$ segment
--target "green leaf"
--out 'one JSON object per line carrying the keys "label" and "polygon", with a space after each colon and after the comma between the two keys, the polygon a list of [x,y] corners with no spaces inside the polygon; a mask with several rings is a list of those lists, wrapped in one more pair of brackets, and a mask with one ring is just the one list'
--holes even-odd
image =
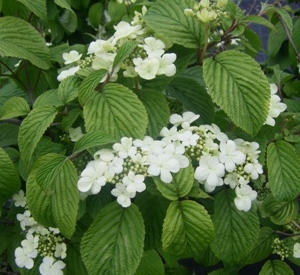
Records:
{"label": "green leaf", "polygon": [[63,13],[59,18],[59,20],[61,24],[67,31],[71,32],[71,33],[75,31],[77,27],[77,17],[71,7],[71,1],[69,0],[54,0],[55,4],[65,9]]}
{"label": "green leaf", "polygon": [[17,145],[18,143],[18,138],[19,126],[8,123],[1,123],[0,126],[0,146],[3,147],[9,146],[12,145]]}
{"label": "green leaf", "polygon": [[149,119],[147,130],[147,135],[148,135],[154,138],[158,137],[161,130],[164,127],[168,124],[170,115],[170,111],[165,96],[160,91],[152,89],[142,89],[138,94],[139,98],[144,105],[148,114],[148,121]]}
{"label": "green leaf", "polygon": [[275,198],[279,201],[287,201],[292,200],[297,197],[300,191],[300,184],[299,180],[300,176],[300,158],[297,152],[294,147],[285,141],[278,141],[269,144],[267,150],[267,162],[269,183],[271,191]]}
{"label": "green leaf", "polygon": [[124,209],[115,202],[113,202],[102,209],[97,217],[83,236],[81,246],[81,254],[86,267],[90,275],[97,274],[117,274],[132,275],[136,270],[143,255],[144,230],[143,219],[137,207],[133,204],[128,208]]}
{"label": "green leaf", "polygon": [[61,233],[68,238],[71,238],[75,230],[78,207],[79,199],[79,193],[77,187],[78,176],[76,169],[71,161],[64,156],[52,153],[43,156],[35,162],[27,182],[27,198],[28,206],[35,220],[45,225],[48,225],[59,228]]}
{"label": "green leaf", "polygon": [[101,23],[103,11],[103,4],[101,3],[95,3],[89,7],[88,16],[90,24],[95,28],[98,28]]}
{"label": "green leaf", "polygon": [[282,45],[282,44],[286,38],[286,34],[281,22],[279,22],[275,24],[275,26],[276,30],[270,32],[268,40],[268,54],[272,57],[273,57],[277,54],[280,49]]}
{"label": "green leaf", "polygon": [[233,50],[221,52],[215,59],[208,58],[204,62],[204,79],[208,87],[208,91],[215,103],[220,106],[235,124],[249,134],[255,135],[261,127],[265,121],[269,110],[270,94],[270,87],[268,82],[258,63],[253,59],[244,53]]}
{"label": "green leaf", "polygon": [[73,152],[79,152],[94,147],[111,143],[118,141],[108,134],[102,131],[96,131],[94,132],[90,132],[84,135],[81,139],[77,141],[74,147]]}
{"label": "green leaf", "polygon": [[46,0],[37,0],[33,1],[29,0],[16,0],[18,1],[25,5],[26,7],[36,15],[42,19],[45,20],[47,20],[47,13],[46,4]]}
{"label": "green leaf", "polygon": [[23,91],[16,86],[16,84],[12,83],[5,85],[0,89],[0,109],[3,105],[9,98],[14,97],[21,97],[25,99],[27,103],[31,103],[30,102],[28,95]]}
{"label": "green leaf", "polygon": [[261,16],[255,15],[247,15],[242,21],[242,22],[249,23],[253,23],[261,25],[273,30],[276,31],[276,29],[272,23],[268,20]]}
{"label": "green leaf", "polygon": [[135,271],[135,275],[154,275],[152,274],[159,275],[163,275],[165,274],[164,270],[164,266],[161,258],[159,254],[154,250],[147,250],[149,251],[144,251],[144,254],[142,258],[139,266],[136,272]]}
{"label": "green leaf", "polygon": [[260,272],[259,275],[293,275],[294,273],[292,269],[284,262],[280,260],[273,260],[275,261],[270,260],[265,263]]}
{"label": "green leaf", "polygon": [[71,101],[78,96],[78,90],[80,82],[80,80],[78,77],[74,76],[69,76],[71,77],[68,77],[61,82],[58,88],[58,96],[60,101],[64,104],[65,104]]}
{"label": "green leaf", "polygon": [[58,96],[58,90],[56,89],[51,89],[53,90],[49,90],[43,93],[39,96],[36,99],[33,105],[33,109],[34,108],[45,106],[52,107],[58,107],[63,105]]}
{"label": "green leaf", "polygon": [[2,207],[3,203],[13,195],[13,194],[18,192],[21,186],[21,183],[18,174],[13,163],[10,158],[4,150],[0,147],[0,176],[1,174],[0,181],[0,206]]}
{"label": "green leaf", "polygon": [[102,93],[95,93],[90,96],[84,107],[83,114],[85,121],[87,131],[104,131],[116,138],[120,138],[126,136],[136,138],[143,138],[144,134],[145,134],[148,121],[145,108],[141,102],[132,91],[119,84],[112,84],[110,83],[105,86]]}
{"label": "green leaf", "polygon": [[171,39],[175,43],[185,46],[187,48],[197,48],[197,46],[202,44],[203,40],[204,32],[200,23],[199,20],[191,16],[186,16],[184,13],[184,9],[188,8],[192,8],[194,5],[194,0],[160,0],[152,5],[143,18],[147,25],[151,28],[155,30],[155,32],[164,37]]}
{"label": "green leaf", "polygon": [[63,130],[66,131],[74,124],[78,117],[82,114],[82,110],[78,108],[73,108],[75,109],[71,109],[68,113],[62,120],[61,125]]}
{"label": "green leaf", "polygon": [[237,209],[234,203],[235,194],[234,190],[227,190],[223,189],[215,198],[215,212],[213,218],[215,229],[215,238],[211,245],[213,251],[220,260],[231,264],[236,263],[245,256],[253,249],[258,238],[259,230],[259,221],[256,212],[253,208],[247,212],[241,211]]}
{"label": "green leaf", "polygon": [[64,258],[64,262],[66,263],[67,275],[72,275],[77,274],[84,275],[88,275],[88,273],[81,258],[80,250],[71,243],[70,242],[67,246],[67,256],[65,260]]}
{"label": "green leaf", "polygon": [[177,201],[170,204],[165,218],[163,226],[162,241],[163,249],[167,252],[178,257],[194,257],[206,249],[213,239],[214,229],[211,219],[204,207],[193,201],[187,200],[182,201]]}
{"label": "green leaf", "polygon": [[17,117],[19,116],[23,116],[27,115],[30,111],[30,108],[28,104],[24,98],[20,97],[12,97],[6,101],[0,110],[0,120]]}
{"label": "green leaf", "polygon": [[49,69],[51,65],[50,63],[49,50],[46,45],[45,41],[35,28],[25,21],[16,17],[7,16],[0,18],[0,55],[5,56],[15,57],[28,60],[34,65],[40,68],[45,70]]}
{"label": "green leaf", "polygon": [[133,51],[137,46],[137,44],[135,41],[131,40],[129,40],[122,44],[120,48],[118,50],[113,63],[113,68],[115,68],[121,64]]}
{"label": "green leaf", "polygon": [[29,114],[23,121],[20,127],[18,138],[20,151],[22,159],[27,163],[28,163],[32,155],[37,144],[46,130],[55,118],[57,111],[51,107],[44,106],[42,107],[38,107],[32,110]]}
{"label": "green leaf", "polygon": [[99,84],[99,83],[107,73],[107,70],[102,69],[95,71],[94,71],[85,78],[81,84],[79,88],[78,95],[79,104],[84,105],[87,100],[88,100],[93,93],[95,93],[95,89]]}
{"label": "green leaf", "polygon": [[162,181],[161,181],[159,177],[155,177],[154,180],[156,184],[157,188],[162,194],[164,197],[170,200],[178,200],[178,199],[186,196],[190,191],[193,185],[194,181],[194,169],[191,164],[190,162],[188,168],[183,168],[179,170],[179,172],[173,175],[173,179],[171,183],[167,184]]}

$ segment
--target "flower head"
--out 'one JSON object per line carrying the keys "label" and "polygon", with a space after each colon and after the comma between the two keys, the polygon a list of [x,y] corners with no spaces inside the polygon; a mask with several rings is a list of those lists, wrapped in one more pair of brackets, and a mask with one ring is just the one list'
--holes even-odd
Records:
{"label": "flower head", "polygon": [[64,269],[65,265],[66,264],[61,261],[56,261],[55,263],[55,259],[52,257],[47,256],[43,258],[43,262],[42,263],[39,267],[39,271],[41,275],[63,275],[63,273],[62,269]]}

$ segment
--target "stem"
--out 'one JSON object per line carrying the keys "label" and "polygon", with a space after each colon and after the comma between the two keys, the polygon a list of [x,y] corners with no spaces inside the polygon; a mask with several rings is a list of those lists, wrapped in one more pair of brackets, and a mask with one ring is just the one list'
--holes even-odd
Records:
{"label": "stem", "polygon": [[203,61],[207,50],[209,44],[208,41],[210,31],[210,27],[209,24],[206,24],[204,25],[205,29],[205,43],[203,48],[201,52],[201,54],[199,60],[199,65],[202,64]]}
{"label": "stem", "polygon": [[25,76],[26,80],[28,84],[28,86],[26,90],[28,94],[31,104],[32,106],[34,102],[34,100],[33,91],[31,87],[29,86],[30,84],[30,80],[28,72],[28,68],[27,63],[28,62],[24,61],[25,65],[24,64]]}
{"label": "stem", "polygon": [[68,157],[69,160],[72,160],[82,155],[85,151],[82,151],[78,152],[76,154],[76,152],[72,154],[69,156]]}

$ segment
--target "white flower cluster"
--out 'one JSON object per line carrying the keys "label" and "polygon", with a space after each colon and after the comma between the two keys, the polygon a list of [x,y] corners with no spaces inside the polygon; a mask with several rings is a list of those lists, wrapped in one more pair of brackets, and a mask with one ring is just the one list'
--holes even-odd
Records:
{"label": "white flower cluster", "polygon": [[271,95],[269,111],[265,124],[272,126],[276,125],[275,124],[275,122],[274,118],[277,118],[280,114],[286,110],[287,106],[285,103],[282,103],[280,97],[277,95],[276,94],[278,91],[278,87],[274,84],[270,84],[270,91]]}
{"label": "white flower cluster", "polygon": [[21,207],[25,208],[24,214],[17,214],[17,218],[23,231],[26,232],[26,238],[21,242],[21,246],[16,248],[15,253],[14,252],[16,265],[21,268],[32,269],[34,265],[34,259],[39,256],[44,258],[39,267],[39,271],[41,275],[63,275],[63,270],[65,266],[64,262],[60,260],[66,258],[66,250],[67,248],[63,238],[57,228],[45,227],[35,221],[26,205],[26,197],[23,191],[21,189],[18,194],[13,195],[14,203],[16,207]]}
{"label": "white flower cluster", "polygon": [[[81,56],[78,52],[72,51],[69,53],[64,53],[63,56],[66,65],[71,64],[76,62],[79,65],[62,71],[58,76],[58,80],[61,81],[67,77],[73,75],[82,68],[90,67],[95,70],[106,69],[109,73],[99,82],[104,82],[109,78],[110,81],[115,81],[117,80],[119,69],[123,70],[123,75],[126,77],[134,77],[139,76],[144,79],[149,80],[153,79],[159,75],[173,76],[176,72],[176,68],[174,64],[177,55],[173,53],[165,53],[166,46],[163,41],[150,35],[148,29],[143,22],[142,17],[147,11],[146,7],[143,6],[142,13],[135,11],[135,15],[131,23],[123,21],[114,26],[115,32],[113,36],[107,40],[99,39],[90,43],[85,60],[80,60]],[[130,40],[136,41],[138,45],[129,57],[122,62],[119,66],[113,68],[113,64],[118,51],[123,44]]]}
{"label": "white flower cluster", "polygon": [[134,3],[137,1],[135,0],[117,0],[117,2],[121,4],[124,3],[125,5],[129,5]]}
{"label": "white flower cluster", "polygon": [[115,143],[111,149],[103,149],[95,153],[93,161],[89,162],[81,174],[78,184],[78,189],[87,195],[99,193],[102,187],[107,183],[112,183],[116,185],[111,193],[117,198],[117,202],[124,207],[129,207],[136,194],[145,190],[146,186],[144,182],[145,177],[159,176],[162,182],[167,184],[173,181],[173,173],[177,173],[182,168],[186,168],[191,160],[195,168],[194,178],[204,186],[205,192],[213,192],[217,186],[227,185],[236,191],[235,205],[240,210],[246,211],[250,210],[252,201],[256,199],[257,193],[247,184],[252,180],[256,180],[263,173],[262,166],[258,161],[259,149],[258,143],[245,141],[241,139],[230,140],[216,125],[191,126],[191,123],[198,119],[199,115],[186,111],[182,116],[173,113],[170,118],[171,128],[164,127],[160,132],[161,140],[156,140],[147,136],[142,140],[123,137],[120,143]]}

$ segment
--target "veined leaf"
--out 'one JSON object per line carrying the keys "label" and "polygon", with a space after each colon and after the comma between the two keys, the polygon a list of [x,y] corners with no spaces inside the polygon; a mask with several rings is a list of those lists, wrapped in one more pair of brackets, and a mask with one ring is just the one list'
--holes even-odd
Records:
{"label": "veined leaf", "polygon": [[149,251],[144,251],[144,253],[138,268],[136,272],[135,271],[135,275],[154,275],[152,274],[159,275],[164,275],[165,273],[164,266],[161,258],[159,254],[154,250],[147,250]]}
{"label": "veined leaf", "polygon": [[222,52],[213,59],[209,58],[204,61],[204,79],[208,87],[208,91],[215,103],[220,106],[236,125],[248,133],[252,135],[256,134],[265,121],[269,110],[270,94],[270,87],[266,78],[257,62],[246,54],[233,50]]}
{"label": "veined leaf", "polygon": [[19,126],[8,123],[1,123],[0,126],[0,145],[1,147],[5,146],[4,147],[12,145],[17,145],[18,143],[18,138]]}
{"label": "veined leaf", "polygon": [[28,60],[34,65],[40,68],[45,70],[49,69],[51,65],[50,62],[49,50],[46,45],[45,41],[37,31],[30,24],[23,20],[16,17],[5,16],[5,17],[0,18],[0,55],[5,56],[15,57]]}
{"label": "veined leaf", "polygon": [[78,96],[78,90],[80,82],[80,80],[79,78],[75,76],[70,76],[72,77],[68,77],[61,82],[58,88],[58,96],[60,101],[64,104],[65,104],[71,101]]}
{"label": "veined leaf", "polygon": [[124,61],[133,51],[137,46],[137,44],[135,41],[131,40],[128,41],[122,44],[118,51],[116,56],[115,57],[113,64],[113,68],[114,68],[120,65],[120,63]]}
{"label": "veined leaf", "polygon": [[29,114],[23,121],[20,127],[18,138],[20,151],[22,159],[27,163],[28,163],[32,155],[37,144],[44,133],[50,124],[54,119],[57,112],[55,108],[49,107],[43,106],[45,107],[38,107],[32,110]]}
{"label": "veined leaf", "polygon": [[97,146],[104,145],[110,143],[112,143],[118,141],[108,134],[102,131],[96,131],[94,132],[90,132],[84,135],[81,139],[77,141],[74,147],[74,152],[78,152]]}
{"label": "veined leaf", "polygon": [[170,203],[163,225],[162,242],[163,249],[167,252],[178,257],[194,257],[206,249],[213,239],[214,229],[211,219],[209,215],[203,206],[193,201],[187,200],[178,202],[178,201]]}
{"label": "veined leaf", "polygon": [[65,274],[71,275],[73,274],[88,275],[88,273],[85,267],[81,257],[79,249],[78,249],[76,245],[76,248],[72,242],[71,243],[67,245],[67,256],[65,260],[64,261],[66,264],[67,273]]}
{"label": "veined leaf", "polygon": [[65,10],[61,16],[60,16],[59,20],[61,24],[64,28],[70,32],[74,32],[76,30],[77,26],[77,17],[74,11],[72,10],[71,5],[71,1],[69,0],[54,0],[55,4],[65,9]]}
{"label": "veined leaf", "polygon": [[68,238],[71,238],[75,230],[79,198],[79,193],[77,187],[77,182],[78,178],[77,171],[72,162],[64,156],[52,153],[43,156],[36,161],[29,176],[27,186],[27,195],[29,208],[34,218],[42,224],[59,228],[62,234]]}
{"label": "veined leaf", "polygon": [[30,108],[28,104],[24,98],[20,97],[12,97],[5,102],[0,110],[0,120],[22,116],[26,115],[30,112]]}
{"label": "veined leaf", "polygon": [[184,13],[184,9],[188,8],[192,8],[194,4],[194,0],[160,0],[152,5],[143,18],[147,24],[159,34],[170,39],[175,43],[185,46],[187,48],[196,48],[197,46],[202,44],[204,32],[200,23],[199,20],[191,16],[186,16]]}
{"label": "veined leaf", "polygon": [[33,109],[34,108],[45,106],[52,107],[58,107],[63,105],[61,101],[59,100],[58,93],[57,89],[52,89],[43,93],[39,96],[36,99],[33,105]]}
{"label": "veined leaf", "polygon": [[292,200],[297,197],[300,191],[300,184],[299,180],[300,176],[300,158],[297,152],[294,147],[285,141],[277,141],[268,145],[267,152],[267,162],[269,183],[272,193],[278,201],[287,201]]}
{"label": "veined leaf", "polygon": [[133,204],[128,208],[124,209],[115,202],[113,202],[102,209],[97,217],[83,236],[81,246],[81,251],[82,257],[88,272],[90,275],[103,274],[117,274],[132,275],[136,270],[143,255],[144,230],[143,219],[137,207]]}
{"label": "veined leaf", "polygon": [[261,25],[268,27],[268,28],[273,30],[276,31],[276,29],[272,23],[268,20],[261,16],[255,15],[248,15],[250,16],[246,16],[242,21],[248,23],[253,23]]}
{"label": "veined leaf", "polygon": [[0,90],[0,109],[6,101],[12,97],[21,97],[25,99],[27,103],[30,103],[29,97],[28,97],[27,93],[26,93],[20,89],[18,87],[15,83],[11,83],[4,85]]}
{"label": "veined leaf", "polygon": [[4,150],[0,147],[0,176],[1,174],[0,181],[0,206],[2,207],[3,203],[13,195],[13,194],[18,192],[21,186],[21,183],[18,174],[13,163],[10,158]]}
{"label": "veined leaf", "polygon": [[44,20],[47,20],[47,13],[46,4],[46,0],[37,0],[33,1],[29,0],[16,0],[22,3],[31,11],[36,15],[39,17]]}
{"label": "veined leaf", "polygon": [[73,108],[75,109],[71,109],[69,113],[62,119],[62,121],[61,125],[63,130],[65,131],[69,129],[74,123],[81,114],[82,112],[82,110],[78,108]]}
{"label": "veined leaf", "polygon": [[259,275],[293,275],[294,273],[292,269],[284,262],[280,260],[273,260],[275,261],[270,260],[265,263],[260,272]]}
{"label": "veined leaf", "polygon": [[116,138],[120,138],[126,136],[136,138],[142,138],[145,134],[148,121],[145,108],[141,102],[134,93],[125,87],[119,84],[107,84],[104,88],[102,93],[93,93],[84,106],[83,114],[85,121],[87,131],[103,131]]}
{"label": "veined leaf", "polygon": [[160,91],[152,89],[142,89],[138,94],[139,98],[144,105],[148,114],[148,119],[149,121],[147,129],[147,134],[154,138],[158,136],[162,128],[166,126],[169,122],[170,112],[168,104],[164,96]]}
{"label": "veined leaf", "polygon": [[177,200],[187,195],[190,191],[193,185],[194,181],[194,170],[191,164],[191,162],[187,168],[182,168],[178,173],[174,174],[173,179],[171,183],[167,184],[161,181],[159,177],[155,177],[154,180],[156,184],[157,188],[162,194],[164,197],[170,200]]}
{"label": "veined leaf", "polygon": [[228,263],[236,263],[245,256],[253,249],[258,238],[259,230],[259,221],[256,212],[253,208],[247,212],[241,211],[237,209],[234,203],[235,194],[233,190],[222,190],[215,198],[215,212],[213,218],[215,229],[215,238],[211,245],[213,251],[218,258]]}

